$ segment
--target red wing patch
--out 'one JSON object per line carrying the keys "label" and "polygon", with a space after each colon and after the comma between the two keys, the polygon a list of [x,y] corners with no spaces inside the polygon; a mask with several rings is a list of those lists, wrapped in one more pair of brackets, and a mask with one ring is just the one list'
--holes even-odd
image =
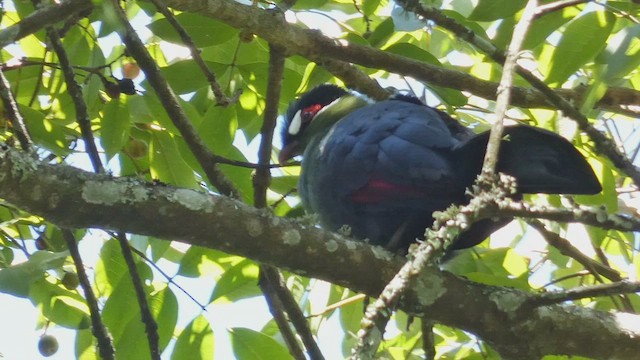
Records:
{"label": "red wing patch", "polygon": [[384,202],[393,199],[405,197],[425,195],[418,187],[413,186],[396,184],[394,183],[379,179],[371,179],[369,182],[359,189],[352,193],[351,198],[353,202],[368,204]]}

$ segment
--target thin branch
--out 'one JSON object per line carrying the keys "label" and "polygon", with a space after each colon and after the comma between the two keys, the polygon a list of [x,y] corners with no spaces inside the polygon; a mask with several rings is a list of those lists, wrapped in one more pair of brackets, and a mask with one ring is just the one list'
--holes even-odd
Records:
{"label": "thin branch", "polygon": [[532,219],[544,219],[568,223],[572,222],[595,226],[604,229],[610,229],[624,231],[640,231],[640,219],[624,215],[612,214],[608,214],[605,208],[593,208],[582,206],[571,208],[557,208],[546,206],[534,205],[522,202],[513,201],[509,199],[503,199],[498,204],[500,216],[518,217]]}
{"label": "thin branch", "polygon": [[[159,266],[143,252],[130,245],[129,244],[130,249],[152,267],[166,279],[168,283],[174,286],[178,289],[197,305],[201,310],[206,311],[206,306],[202,304],[196,299],[186,290],[182,286],[176,282]],[[117,236],[115,233],[109,232],[110,235],[115,238]]]}
{"label": "thin branch", "polygon": [[563,255],[570,257],[578,262],[595,275],[601,275],[613,282],[623,281],[623,279],[619,272],[612,268],[594,260],[584,254],[567,240],[561,237],[557,234],[548,230],[542,222],[536,219],[528,219],[527,223],[537,230],[550,245],[560,250]]}
{"label": "thin branch", "polygon": [[140,275],[137,269],[134,257],[125,234],[125,232],[118,232],[116,238],[120,245],[125,262],[127,265],[136,295],[136,299],[140,309],[142,322],[145,324],[145,330],[150,352],[151,359],[156,360],[160,360],[161,356],[159,343],[158,326],[152,315],[144,289],[144,285],[140,279]]}
{"label": "thin branch", "polygon": [[193,59],[207,79],[211,87],[213,93],[216,99],[217,104],[223,106],[227,106],[237,102],[241,92],[237,92],[234,96],[230,98],[226,96],[217,80],[216,76],[208,67],[200,55],[200,51],[192,39],[184,28],[177,20],[171,11],[167,7],[162,0],[151,0],[151,1],[159,11],[166,18],[169,23],[176,31],[182,40],[183,44],[188,48]]}
{"label": "thin branch", "polygon": [[284,286],[280,280],[280,275],[278,271],[275,267],[261,264],[258,284],[263,294],[268,307],[277,325],[291,355],[297,360],[305,360],[306,358],[287,320],[285,308],[281,301],[278,293],[275,288],[277,286]]}
{"label": "thin branch", "polygon": [[535,9],[537,6],[537,1],[533,0],[529,0],[523,12],[521,17],[514,30],[512,38],[507,51],[503,65],[503,70],[497,96],[495,113],[496,119],[491,129],[486,151],[482,170],[484,175],[493,178],[498,160],[498,155],[504,127],[504,118],[509,105],[513,83],[513,77],[517,64],[516,62],[523,42],[527,32],[535,15]]}
{"label": "thin branch", "polygon": [[364,300],[367,296],[363,294],[357,294],[346,299],[338,301],[332,304],[327,306],[321,311],[317,313],[311,314],[307,317],[309,318],[321,316],[325,315],[330,312],[340,308],[344,306],[358,302]]}
{"label": "thin branch", "polygon": [[18,139],[20,145],[23,150],[28,151],[32,150],[32,141],[22,116],[19,111],[18,106],[13,95],[12,96],[10,85],[4,74],[4,72],[0,70],[0,97],[4,105],[4,108],[8,118],[13,127],[13,131]]}
{"label": "thin branch", "polygon": [[234,185],[224,174],[220,169],[218,159],[203,142],[198,133],[188,118],[177,97],[161,73],[157,64],[151,56],[129,22],[126,15],[119,5],[118,0],[112,0],[108,2],[114,11],[115,19],[119,25],[118,33],[132,56],[145,74],[147,79],[160,99],[163,106],[169,117],[202,167],[210,183],[217,188],[220,193],[234,197],[241,197],[239,192]]}
{"label": "thin branch", "polygon": [[76,120],[80,128],[82,137],[84,141],[85,147],[95,172],[98,173],[104,172],[104,168],[95,142],[91,128],[91,123],[86,104],[82,95],[82,90],[76,81],[73,67],[60,39],[58,32],[53,27],[47,27],[46,31],[53,50],[56,54],[60,63],[60,67],[63,73],[68,92],[72,99],[76,113]]}
{"label": "thin branch", "polygon": [[[614,282],[622,281],[623,279],[621,275],[607,264],[603,264],[590,258],[581,252],[578,248],[574,247],[571,243],[554,232],[547,230],[540,220],[534,219],[526,219],[527,223],[536,229],[550,245],[560,250],[563,255],[570,257],[578,262],[586,268],[594,277],[599,282],[604,282],[602,276]],[[635,312],[633,305],[626,296],[621,296],[622,307],[628,312]],[[611,299],[617,304],[617,299]]]}
{"label": "thin branch", "polygon": [[635,293],[640,292],[640,282],[621,281],[613,283],[579,287],[563,291],[546,292],[529,299],[526,305],[537,307],[544,306],[575,300],[587,298],[608,296]]}
{"label": "thin branch", "polygon": [[574,6],[590,2],[593,0],[561,0],[558,1],[538,6],[535,12],[535,18],[540,17],[550,13],[558,11],[568,7]]}
{"label": "thin branch", "polygon": [[62,228],[62,234],[74,264],[80,285],[83,291],[89,310],[92,327],[92,333],[97,340],[99,353],[102,359],[107,360],[115,359],[115,351],[113,346],[112,339],[101,318],[97,299],[93,291],[92,287],[85,270],[82,259],[80,255],[75,236],[69,228]]}

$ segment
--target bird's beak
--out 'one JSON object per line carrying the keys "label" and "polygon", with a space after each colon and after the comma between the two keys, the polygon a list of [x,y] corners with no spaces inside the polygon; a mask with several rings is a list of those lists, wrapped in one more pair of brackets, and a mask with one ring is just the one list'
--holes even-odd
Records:
{"label": "bird's beak", "polygon": [[280,151],[278,158],[279,163],[282,164],[291,159],[295,156],[297,155],[297,153],[299,142],[297,141],[292,141]]}

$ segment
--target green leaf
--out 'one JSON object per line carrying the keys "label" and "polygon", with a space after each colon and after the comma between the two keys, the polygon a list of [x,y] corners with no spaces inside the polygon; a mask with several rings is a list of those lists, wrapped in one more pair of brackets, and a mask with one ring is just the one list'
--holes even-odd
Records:
{"label": "green leaf", "polygon": [[[167,81],[171,86],[174,91],[178,94],[186,94],[208,86],[208,81],[201,69],[193,60],[184,60],[175,62],[165,67],[161,68],[162,73]],[[207,68],[219,77],[230,67],[227,65],[206,61]],[[198,74],[198,76],[185,76],[185,74]]]}
{"label": "green leaf", "polygon": [[[118,358],[127,359],[149,359],[150,355],[148,346],[143,346],[140,339],[146,339],[144,324],[140,321],[141,315],[130,281],[122,281],[107,300],[103,312],[103,319],[113,337],[115,347]],[[164,349],[170,340],[176,324],[178,311],[178,304],[174,294],[167,286],[161,290],[153,292],[148,298],[151,313],[158,325],[158,330],[160,350]]]}
{"label": "green leaf", "polygon": [[607,71],[605,77],[605,81],[609,84],[624,77],[640,65],[640,25],[622,28],[615,36],[607,42],[607,46],[605,50],[598,58],[598,62],[607,65]]}
{"label": "green leaf", "polygon": [[[239,31],[230,26],[211,18],[187,12],[176,15],[176,19],[186,31],[195,43],[197,47],[205,47],[222,43],[227,41],[231,38],[236,37]],[[164,18],[155,21],[147,26],[156,35],[167,41],[179,44],[184,44],[173,26]]]}
{"label": "green leaf", "polygon": [[280,360],[293,359],[285,347],[272,338],[261,333],[247,328],[240,328],[238,327],[229,329],[229,333],[236,358],[244,360],[271,360],[276,359]]}
{"label": "green leaf", "polygon": [[129,273],[128,272],[122,254],[120,247],[115,239],[112,239],[104,243],[100,251],[100,256],[95,268],[95,280],[97,289],[103,296],[108,297],[119,283],[123,276]]}
{"label": "green leaf", "polygon": [[550,84],[559,83],[563,83],[567,78],[592,59],[606,45],[606,41],[616,20],[615,16],[609,12],[601,11],[593,11],[585,14],[575,19],[568,24],[550,60],[550,67],[545,81]]}
{"label": "green leaf", "polygon": [[391,53],[404,56],[412,59],[422,61],[430,64],[437,65],[441,65],[440,61],[434,56],[428,52],[417,46],[409,43],[395,43],[383,50]]}
{"label": "green leaf", "polygon": [[193,170],[187,165],[181,156],[172,137],[165,131],[156,131],[152,133],[150,148],[150,171],[152,177],[166,183],[181,187],[190,188],[198,188],[198,184],[195,178]]}
{"label": "green leaf", "polygon": [[224,156],[229,155],[237,128],[237,123],[235,107],[223,107],[212,104],[202,118],[204,118],[198,128],[198,132],[205,144],[217,154]]}
{"label": "green leaf", "polygon": [[66,258],[68,257],[68,251],[55,253],[47,251],[37,251],[31,255],[27,261],[0,270],[0,292],[6,293],[21,297],[27,297],[30,289],[30,285],[35,282],[44,278],[44,274],[46,270],[54,269],[62,267]]}
{"label": "green leaf", "polygon": [[298,176],[279,176],[279,177],[273,177],[270,185],[270,189],[275,192],[283,195],[289,193],[293,189],[297,188]]}
{"label": "green leaf", "polygon": [[49,320],[59,325],[72,329],[84,329],[90,327],[89,312],[85,299],[75,291],[71,291],[61,286],[52,283],[43,278],[41,278],[32,285],[29,292],[29,296],[34,304],[38,306],[43,316]]}
{"label": "green leaf", "polygon": [[469,20],[482,21],[491,21],[509,17],[513,15],[525,6],[527,0],[479,0],[477,5],[469,16]]}
{"label": "green leaf", "polygon": [[77,65],[84,66],[89,65],[89,60],[92,51],[86,37],[88,29],[92,29],[91,25],[85,28],[77,26],[71,27],[62,40],[65,49],[69,58],[73,65]]}
{"label": "green leaf", "polygon": [[62,126],[58,125],[54,120],[45,117],[43,113],[25,106],[19,105],[19,109],[24,119],[27,128],[34,142],[38,145],[43,147],[59,156],[64,156],[69,154],[68,141],[65,136]]}
{"label": "green leaf", "polygon": [[380,6],[383,1],[381,0],[363,0],[362,3],[362,7],[361,9],[364,15],[369,16],[373,15],[374,13]]}
{"label": "green leaf", "polygon": [[221,277],[217,282],[209,302],[232,302],[236,300],[257,296],[261,293],[258,284],[258,278],[259,270],[257,265],[253,262],[249,260],[244,260],[223,273]]}
{"label": "green leaf", "polygon": [[120,99],[113,99],[105,105],[104,114],[100,121],[101,125],[100,139],[101,145],[105,152],[108,161],[120,151],[128,139],[131,124],[129,112],[125,99]]}
{"label": "green leaf", "polygon": [[[218,275],[226,268],[230,267],[230,263],[234,264],[240,261],[243,258],[236,256],[230,255],[211,249],[204,248],[197,246],[191,246],[186,252],[180,263],[178,274],[187,277],[199,277],[209,275]],[[224,264],[228,264],[225,268]]]}
{"label": "green leaf", "polygon": [[171,360],[177,360],[188,359],[192,360],[205,359],[214,359],[214,334],[207,319],[203,316],[199,315],[181,332],[177,339],[174,350],[171,356]]}

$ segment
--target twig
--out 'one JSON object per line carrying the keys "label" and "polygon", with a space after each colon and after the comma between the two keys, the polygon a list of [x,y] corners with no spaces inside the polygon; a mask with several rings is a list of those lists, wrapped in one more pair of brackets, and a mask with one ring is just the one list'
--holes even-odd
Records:
{"label": "twig", "polygon": [[574,6],[586,3],[591,2],[591,0],[561,0],[551,3],[545,4],[538,6],[535,12],[535,18],[540,17],[552,12],[558,11],[568,7]]}
{"label": "twig", "polygon": [[92,326],[92,332],[98,343],[98,347],[101,358],[105,360],[115,359],[115,351],[113,347],[112,339],[100,316],[100,310],[98,306],[98,301],[93,291],[92,287],[85,270],[82,259],[80,255],[75,237],[71,230],[66,228],[62,228],[62,234],[73,261],[81,288],[83,289],[84,294],[89,310]]}
{"label": "twig", "polygon": [[3,103],[7,115],[13,127],[13,130],[19,142],[22,149],[26,151],[31,151],[32,143],[28,130],[20,113],[16,102],[11,92],[10,85],[4,74],[4,72],[0,70],[0,97]]}
{"label": "twig", "polygon": [[527,223],[539,232],[545,240],[552,246],[560,250],[563,255],[570,257],[580,263],[594,275],[601,275],[613,282],[622,281],[622,276],[615,270],[610,267],[600,263],[592,259],[584,254],[567,240],[561,237],[557,234],[548,230],[542,222],[536,219],[527,219]]}
{"label": "twig", "polygon": [[[150,259],[141,251],[130,245],[129,244],[130,249],[152,267],[157,271],[166,279],[168,283],[174,286],[180,290],[184,294],[194,302],[201,310],[206,311],[206,306],[202,304],[196,299],[186,290],[180,285],[174,281],[172,277],[171,277],[159,266],[155,262]],[[116,237],[115,233],[109,232],[112,237]]]}
{"label": "twig", "polygon": [[132,252],[125,234],[121,232],[122,233],[117,233],[116,239],[118,240],[125,262],[130,273],[130,277],[133,283],[133,287],[135,291],[138,304],[140,308],[142,321],[145,325],[145,330],[150,352],[151,359],[156,360],[161,360],[160,351],[158,330],[158,326],[151,313],[145,291],[144,290],[144,285],[140,279],[140,277]]}
{"label": "twig", "polygon": [[611,229],[623,231],[640,231],[640,219],[616,214],[608,214],[605,208],[600,208],[594,209],[583,206],[571,208],[557,208],[546,206],[534,205],[522,202],[513,201],[509,199],[503,199],[498,204],[500,216],[518,217],[530,219],[544,219],[567,223],[575,222],[599,227],[603,229]]}
{"label": "twig", "polygon": [[[278,107],[284,69],[284,55],[281,48],[270,46],[269,74],[266,97],[266,103],[261,130],[261,140],[258,152],[258,165],[268,165],[271,159],[272,145],[272,140],[278,114]],[[277,289],[283,287],[289,296],[291,295],[282,282],[280,273],[276,268],[265,264],[260,264],[259,284],[270,311],[279,329],[292,356],[297,359],[305,359],[304,354],[286,318],[287,311]],[[271,180],[271,174],[268,166],[259,166],[253,179],[254,195],[254,206],[258,208],[265,208],[267,204],[266,193]]]}
{"label": "twig", "polygon": [[564,291],[550,292],[544,293],[532,298],[527,301],[527,305],[537,307],[550,305],[568,301],[594,297],[617,295],[640,292],[640,282],[621,281],[616,283],[594,285],[575,288]]}
{"label": "twig", "polygon": [[342,307],[356,302],[361,301],[367,297],[365,294],[357,294],[346,299],[342,300],[327,306],[321,311],[317,313],[311,314],[307,317],[310,318],[315,317],[322,316],[330,312]]}
{"label": "twig", "polygon": [[63,73],[68,92],[73,101],[76,114],[76,120],[80,128],[82,137],[84,141],[87,152],[95,172],[101,174],[104,170],[94,138],[91,128],[91,124],[86,104],[83,98],[81,89],[75,79],[75,74],[67,53],[64,48],[60,38],[56,30],[51,27],[47,27],[46,31],[52,47],[57,56],[60,63],[60,67]]}
{"label": "twig", "polygon": [[162,0],[151,0],[151,1],[159,11],[166,18],[169,23],[177,32],[182,40],[183,44],[188,48],[193,59],[204,74],[210,85],[213,93],[216,99],[217,104],[223,106],[227,106],[237,102],[241,92],[237,92],[234,96],[230,98],[226,96],[217,80],[216,76],[208,67],[200,55],[200,52],[192,39],[181,24],[177,20],[171,11],[167,7]]}
{"label": "twig", "polygon": [[[289,326],[284,309],[284,305],[280,301],[279,297],[273,286],[278,283],[279,274],[275,268],[270,266],[261,266],[260,268],[259,287],[263,293],[269,309],[278,327],[290,353],[296,360],[306,360],[305,356],[301,348],[298,344],[294,334]],[[272,279],[271,274],[276,277]]]}
{"label": "twig", "polygon": [[[563,255],[570,257],[577,261],[587,269],[594,277],[599,282],[604,282],[601,276],[603,276],[611,281],[616,282],[623,280],[622,276],[615,270],[606,264],[601,263],[592,259],[584,254],[567,240],[555,233],[546,229],[540,220],[534,219],[526,219],[527,223],[536,229],[550,245],[560,250]],[[635,312],[633,305],[628,298],[621,296],[622,307],[628,312]],[[618,305],[616,299],[611,299]]]}
{"label": "twig", "polygon": [[484,175],[493,178],[498,160],[498,155],[504,127],[504,118],[509,105],[513,83],[513,76],[517,65],[516,63],[519,52],[527,32],[534,17],[537,4],[537,0],[529,0],[515,29],[504,60],[503,69],[501,80],[498,88],[495,113],[496,120],[491,129],[486,151],[482,170]]}

